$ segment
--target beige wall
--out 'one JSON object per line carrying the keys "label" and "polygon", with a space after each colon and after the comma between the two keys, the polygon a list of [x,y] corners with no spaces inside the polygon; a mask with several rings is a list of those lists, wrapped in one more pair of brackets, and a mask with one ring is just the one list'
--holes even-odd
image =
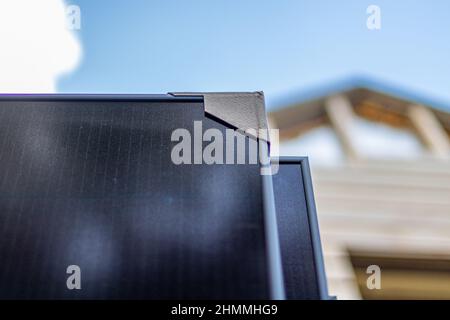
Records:
{"label": "beige wall", "polygon": [[359,163],[345,164],[333,167],[320,167],[312,165],[312,175],[316,200],[330,294],[335,295],[340,299],[359,299],[360,295],[356,283],[353,269],[348,258],[348,249],[355,249],[370,252],[395,252],[416,254],[438,254],[450,256],[450,161],[429,161],[400,162],[388,161],[368,161]]}

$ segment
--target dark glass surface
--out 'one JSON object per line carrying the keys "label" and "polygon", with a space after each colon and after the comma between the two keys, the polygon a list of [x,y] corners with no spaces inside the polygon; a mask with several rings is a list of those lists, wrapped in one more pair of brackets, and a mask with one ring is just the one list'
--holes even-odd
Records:
{"label": "dark glass surface", "polygon": [[273,179],[275,198],[275,202],[279,232],[286,297],[288,299],[320,299],[313,251],[307,205],[305,195],[305,191],[301,165],[293,163],[280,163],[279,172],[275,175]]}
{"label": "dark glass surface", "polygon": [[[127,101],[31,101],[0,101],[0,298],[69,298],[133,299],[140,298],[249,298],[268,298],[268,290],[262,207],[261,180],[258,165],[174,165],[169,157],[174,143],[169,140],[175,128],[185,128],[193,132],[193,120],[202,120],[204,129],[214,127],[224,131],[224,126],[204,116],[201,102]],[[70,264],[81,267],[81,290],[68,290],[66,269]]]}

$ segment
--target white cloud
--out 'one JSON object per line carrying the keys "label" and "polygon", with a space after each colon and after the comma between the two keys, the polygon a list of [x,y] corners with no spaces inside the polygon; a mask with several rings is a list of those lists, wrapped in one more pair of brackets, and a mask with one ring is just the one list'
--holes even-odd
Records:
{"label": "white cloud", "polygon": [[79,62],[81,55],[81,47],[76,37],[66,26],[66,13],[64,0],[0,0],[0,93],[50,93],[56,91],[56,83],[59,76],[75,69]]}

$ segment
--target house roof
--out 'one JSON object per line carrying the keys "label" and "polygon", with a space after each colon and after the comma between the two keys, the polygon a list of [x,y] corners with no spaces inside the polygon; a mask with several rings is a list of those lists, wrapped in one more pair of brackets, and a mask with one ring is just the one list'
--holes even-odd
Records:
{"label": "house roof", "polygon": [[409,106],[416,104],[422,105],[432,110],[446,131],[450,134],[450,113],[444,110],[450,110],[450,105],[444,103],[398,87],[392,86],[380,81],[363,77],[352,77],[311,90],[304,91],[288,96],[277,103],[270,113],[270,117],[281,130],[289,130],[294,128],[301,131],[320,124],[327,120],[324,106],[325,99],[338,94],[344,94],[352,104],[356,113],[372,120],[386,122],[395,126],[409,126],[409,119],[407,113]]}
{"label": "house roof", "polygon": [[271,110],[276,111],[291,106],[326,97],[339,93],[359,89],[365,89],[386,94],[399,99],[416,103],[417,104],[421,104],[448,112],[450,111],[450,103],[439,100],[402,87],[390,84],[374,78],[362,76],[353,76],[316,87],[297,91],[291,94],[285,95],[276,101]]}

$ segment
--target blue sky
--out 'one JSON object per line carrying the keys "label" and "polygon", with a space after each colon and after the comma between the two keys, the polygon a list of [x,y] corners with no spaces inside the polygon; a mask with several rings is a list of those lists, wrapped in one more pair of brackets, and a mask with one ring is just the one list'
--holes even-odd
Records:
{"label": "blue sky", "polygon": [[[77,33],[83,48],[83,58],[78,69],[59,80],[58,92],[109,93],[163,93],[171,91],[243,91],[264,90],[269,108],[286,96],[356,75],[369,77],[404,88],[450,105],[450,0],[423,1],[419,0],[341,0],[230,1],[132,0],[125,1],[87,0],[67,1],[81,7],[82,27]],[[366,9],[371,3],[381,7],[381,30],[371,31],[366,28]]]}

